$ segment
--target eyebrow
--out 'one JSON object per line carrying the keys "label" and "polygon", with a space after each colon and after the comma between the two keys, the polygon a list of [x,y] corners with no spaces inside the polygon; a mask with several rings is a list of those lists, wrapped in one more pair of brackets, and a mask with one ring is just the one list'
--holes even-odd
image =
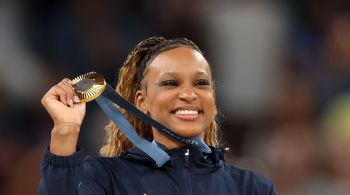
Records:
{"label": "eyebrow", "polygon": [[[162,77],[167,77],[165,76],[175,77],[179,75],[181,73],[175,72],[167,72],[159,76]],[[200,76],[202,75],[206,76],[210,76],[204,71],[202,71],[198,70],[194,73]]]}

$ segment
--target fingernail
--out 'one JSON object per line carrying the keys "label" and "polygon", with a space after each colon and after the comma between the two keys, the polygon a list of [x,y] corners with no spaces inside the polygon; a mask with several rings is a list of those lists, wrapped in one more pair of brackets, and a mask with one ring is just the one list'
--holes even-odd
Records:
{"label": "fingernail", "polygon": [[73,99],[74,102],[76,103],[80,103],[80,100],[78,96],[74,96]]}
{"label": "fingernail", "polygon": [[73,100],[71,99],[70,98],[69,103],[70,107],[73,107]]}

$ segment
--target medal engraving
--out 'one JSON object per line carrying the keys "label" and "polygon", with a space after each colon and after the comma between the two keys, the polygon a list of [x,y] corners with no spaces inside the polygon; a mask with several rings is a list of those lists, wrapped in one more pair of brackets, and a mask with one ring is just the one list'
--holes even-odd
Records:
{"label": "medal engraving", "polygon": [[96,98],[100,95],[101,95],[104,90],[106,87],[106,83],[104,78],[102,75],[95,72],[91,72],[84,74],[77,77],[72,80],[73,86],[74,89],[76,94],[80,99],[81,102],[88,102],[95,99]]}

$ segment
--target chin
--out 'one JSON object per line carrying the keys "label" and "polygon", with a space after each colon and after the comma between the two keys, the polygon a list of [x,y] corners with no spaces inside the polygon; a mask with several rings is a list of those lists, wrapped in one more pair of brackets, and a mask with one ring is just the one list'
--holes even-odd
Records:
{"label": "chin", "polygon": [[193,129],[194,130],[190,129],[186,128],[188,129],[173,129],[174,132],[181,136],[186,137],[203,137],[204,135],[204,131],[197,130]]}

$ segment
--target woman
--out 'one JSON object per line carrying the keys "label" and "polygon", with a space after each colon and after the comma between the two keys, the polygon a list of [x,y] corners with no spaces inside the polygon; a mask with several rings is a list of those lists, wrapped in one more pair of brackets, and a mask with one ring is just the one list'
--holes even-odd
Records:
{"label": "woman", "polygon": [[170,156],[170,160],[161,167],[155,166],[154,161],[144,153],[130,143],[117,126],[111,123],[106,127],[107,133],[106,143],[101,150],[101,157],[89,157],[85,161],[81,150],[77,145],[79,130],[85,114],[85,103],[77,103],[79,100],[74,94],[70,79],[64,79],[48,91],[42,99],[42,103],[54,121],[50,146],[46,152],[41,166],[42,176],[40,187],[40,194],[179,194],[254,194],[269,195],[276,194],[273,186],[270,182],[250,171],[240,169],[228,164],[224,160],[222,151],[218,147],[217,134],[215,97],[210,67],[197,46],[187,39],[177,39],[167,40],[161,37],[153,37],[140,42],[130,54],[124,63],[120,71],[117,92],[143,112],[178,134],[187,137],[200,137],[211,149],[211,153],[202,153],[196,148],[186,146],[158,132],[158,130],[137,119],[128,113],[123,111],[128,120],[132,123],[139,135],[149,140],[153,140]]}

